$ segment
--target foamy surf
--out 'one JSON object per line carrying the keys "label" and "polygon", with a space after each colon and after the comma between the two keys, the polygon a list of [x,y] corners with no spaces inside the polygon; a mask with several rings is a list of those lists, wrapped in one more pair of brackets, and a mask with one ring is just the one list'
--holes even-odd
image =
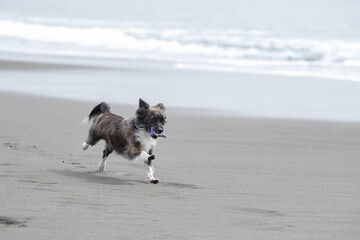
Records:
{"label": "foamy surf", "polygon": [[228,29],[200,29],[132,27],[117,26],[113,22],[82,20],[67,21],[63,19],[58,21],[38,18],[18,21],[7,19],[0,19],[0,40],[4,43],[0,47],[0,51],[22,53],[86,57],[123,58],[172,61],[177,68],[188,69],[197,69],[215,71],[228,71],[263,74],[270,74],[290,76],[305,76],[360,81],[360,42],[353,40],[326,39],[306,38],[274,37],[272,33],[258,30]]}

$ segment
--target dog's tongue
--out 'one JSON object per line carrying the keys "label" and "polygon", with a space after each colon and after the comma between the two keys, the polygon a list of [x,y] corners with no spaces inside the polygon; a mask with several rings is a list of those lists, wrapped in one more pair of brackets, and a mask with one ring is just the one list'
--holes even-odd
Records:
{"label": "dog's tongue", "polygon": [[161,133],[161,134],[156,133],[153,127],[151,127],[151,136],[154,136],[166,138],[166,137],[165,133]]}

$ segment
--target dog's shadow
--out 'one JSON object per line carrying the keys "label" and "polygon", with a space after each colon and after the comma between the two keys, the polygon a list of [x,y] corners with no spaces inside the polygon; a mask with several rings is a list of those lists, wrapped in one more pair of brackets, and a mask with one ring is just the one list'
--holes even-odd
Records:
{"label": "dog's shadow", "polygon": [[175,188],[182,189],[196,189],[201,188],[196,185],[183,183],[171,182],[162,182],[161,185],[165,187]]}
{"label": "dog's shadow", "polygon": [[[63,176],[77,178],[85,181],[91,183],[103,184],[112,185],[133,185],[141,183],[142,184],[151,184],[147,181],[144,181],[132,179],[126,179],[123,177],[119,177],[118,173],[116,177],[112,176],[108,174],[101,173],[98,171],[86,171],[86,172],[67,170],[47,170],[50,172]],[[166,187],[182,189],[198,189],[199,187],[195,185],[191,184],[180,183],[172,182],[160,182],[159,185]],[[128,174],[120,174],[124,176]]]}
{"label": "dog's shadow", "polygon": [[113,177],[107,174],[107,175],[103,174],[98,171],[91,171],[83,172],[67,170],[47,170],[50,172],[60,175],[68,177],[71,177],[80,179],[90,183],[104,184],[111,185],[133,185],[138,183],[147,184],[149,184],[145,181],[126,179],[117,177]]}

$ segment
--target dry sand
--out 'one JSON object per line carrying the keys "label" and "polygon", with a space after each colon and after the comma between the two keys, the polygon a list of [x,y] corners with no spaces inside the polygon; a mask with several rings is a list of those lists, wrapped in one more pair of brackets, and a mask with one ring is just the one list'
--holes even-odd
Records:
{"label": "dry sand", "polygon": [[[180,109],[168,109],[167,139],[160,139],[156,149],[155,172],[160,181],[157,185],[147,184],[142,162],[129,162],[116,154],[109,155],[106,173],[97,172],[97,167],[101,157],[103,142],[85,152],[81,148],[89,126],[79,126],[80,122],[97,103],[60,100],[1,92],[0,97],[1,113],[0,124],[0,239],[255,239],[360,239],[360,123],[347,123],[220,117],[203,115]],[[126,116],[133,115],[136,106],[110,105],[113,112]]]}

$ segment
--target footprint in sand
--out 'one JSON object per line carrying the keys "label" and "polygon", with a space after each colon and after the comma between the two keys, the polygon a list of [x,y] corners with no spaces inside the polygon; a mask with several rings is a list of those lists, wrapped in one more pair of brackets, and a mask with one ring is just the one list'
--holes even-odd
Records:
{"label": "footprint in sand", "polygon": [[0,216],[0,224],[7,226],[21,227],[25,227],[26,225],[27,220],[19,220],[14,218],[2,216]]}

